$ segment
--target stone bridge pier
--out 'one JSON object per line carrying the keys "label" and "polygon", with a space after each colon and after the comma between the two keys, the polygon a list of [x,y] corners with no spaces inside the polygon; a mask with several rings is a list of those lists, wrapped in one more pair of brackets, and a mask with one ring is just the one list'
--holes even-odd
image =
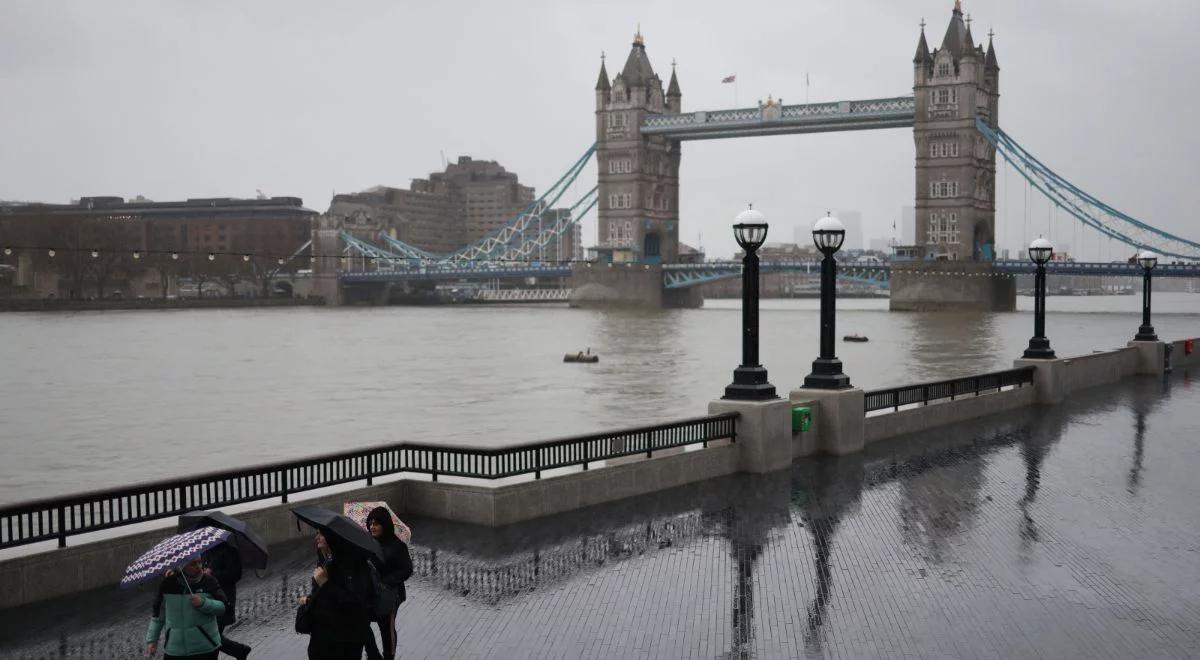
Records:
{"label": "stone bridge pier", "polygon": [[569,303],[571,307],[592,307],[621,306],[655,308],[697,308],[703,306],[703,296],[697,287],[667,289],[664,285],[662,265],[653,264],[629,263],[588,263],[577,265],[569,281],[572,291]]}

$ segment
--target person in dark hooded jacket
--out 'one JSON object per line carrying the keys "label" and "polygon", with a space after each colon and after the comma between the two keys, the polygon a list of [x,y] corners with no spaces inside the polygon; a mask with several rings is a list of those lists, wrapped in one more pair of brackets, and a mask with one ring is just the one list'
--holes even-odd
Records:
{"label": "person in dark hooded jacket", "polygon": [[225,594],[227,605],[225,611],[218,619],[218,630],[221,636],[221,652],[240,660],[245,660],[252,648],[225,636],[225,628],[236,622],[236,605],[237,583],[242,578],[242,563],[240,554],[234,545],[227,541],[218,545],[204,555],[205,571],[215,577]]}
{"label": "person in dark hooded jacket", "polygon": [[404,583],[413,573],[413,565],[407,545],[396,535],[390,511],[384,507],[377,507],[368,514],[366,524],[367,528],[380,544],[383,552],[383,561],[371,558],[378,570],[382,584],[386,592],[383,596],[388,604],[386,616],[376,620],[380,633],[383,649],[383,654],[376,648],[373,634],[369,634],[366,647],[368,660],[377,660],[382,657],[387,660],[395,659],[397,642],[395,622],[399,605],[407,599]]}
{"label": "person in dark hooded jacket", "polygon": [[371,613],[368,608],[373,592],[371,568],[362,552],[340,544],[336,537],[327,538],[319,531],[316,536],[318,552],[318,567],[313,570],[312,594],[302,599],[302,606],[307,608],[307,617],[311,624],[308,660],[361,660],[366,639],[373,639],[370,626]]}

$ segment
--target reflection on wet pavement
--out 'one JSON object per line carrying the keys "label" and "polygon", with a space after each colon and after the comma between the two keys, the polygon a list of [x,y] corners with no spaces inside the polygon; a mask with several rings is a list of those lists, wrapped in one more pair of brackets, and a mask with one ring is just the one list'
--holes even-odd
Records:
{"label": "reflection on wet pavement", "polygon": [[[829,656],[1184,657],[1200,649],[1200,514],[1194,506],[1200,487],[1194,475],[1200,463],[1200,392],[1185,373],[1165,382],[1143,379],[1078,395],[1064,406],[1011,413],[873,447],[857,457],[800,461],[788,472],[759,476],[740,475],[494,530],[430,520],[413,520],[415,574],[397,624],[403,657],[728,657]],[[139,656],[150,594],[103,591],[10,611],[0,617],[0,655],[20,658],[130,658]],[[295,599],[306,591],[312,555],[308,541],[276,549],[272,571],[241,583],[236,638],[256,646],[255,658],[302,657],[306,639],[291,632]]]}

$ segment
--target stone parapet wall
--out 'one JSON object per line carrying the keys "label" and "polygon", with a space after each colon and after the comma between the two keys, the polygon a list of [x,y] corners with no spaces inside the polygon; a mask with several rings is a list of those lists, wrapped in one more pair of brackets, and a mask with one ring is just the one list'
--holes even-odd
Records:
{"label": "stone parapet wall", "polygon": [[1035,388],[1027,385],[1019,388],[942,401],[904,410],[865,417],[865,441],[868,445],[898,436],[918,432],[945,425],[957,423],[1034,404]]}

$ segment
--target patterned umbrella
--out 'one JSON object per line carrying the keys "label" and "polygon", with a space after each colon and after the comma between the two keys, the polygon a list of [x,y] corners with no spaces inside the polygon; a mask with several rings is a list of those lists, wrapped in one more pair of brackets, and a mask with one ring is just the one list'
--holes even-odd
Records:
{"label": "patterned umbrella", "polygon": [[384,501],[365,501],[363,502],[344,502],[343,507],[343,514],[366,527],[366,521],[370,511],[377,507],[383,507],[387,509],[391,517],[397,536],[407,544],[411,541],[411,529],[402,521],[398,517]]}
{"label": "patterned umbrella", "polygon": [[211,527],[204,527],[169,537],[156,545],[128,566],[120,583],[120,588],[127,588],[162,576],[167,570],[176,569],[211,548],[227,540],[231,534],[228,530]]}

